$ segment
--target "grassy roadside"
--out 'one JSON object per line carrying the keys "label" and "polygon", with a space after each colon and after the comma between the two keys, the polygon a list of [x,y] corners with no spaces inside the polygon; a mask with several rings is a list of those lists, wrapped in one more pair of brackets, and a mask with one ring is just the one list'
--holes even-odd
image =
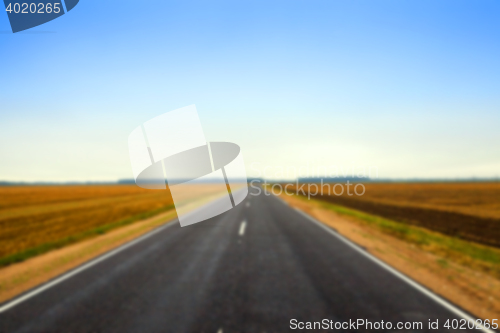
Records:
{"label": "grassy roadside", "polygon": [[16,263],[24,261],[28,259],[48,252],[52,250],[59,249],[65,246],[93,237],[104,234],[114,229],[125,226],[137,221],[143,220],[173,209],[175,205],[171,204],[164,207],[135,215],[125,219],[96,227],[55,241],[44,243],[35,247],[30,248],[17,253],[0,258],[0,268]]}
{"label": "grassy roadside", "polygon": [[[446,260],[449,260],[471,268],[480,270],[497,278],[500,278],[500,249],[495,248],[452,237],[418,227],[383,218],[352,209],[318,200],[311,199],[324,208],[333,211],[342,216],[353,218],[360,222],[376,228],[380,231],[412,244],[424,250],[440,256],[446,259],[439,261],[443,265],[447,265]],[[307,201],[307,198],[300,197],[300,199]]]}

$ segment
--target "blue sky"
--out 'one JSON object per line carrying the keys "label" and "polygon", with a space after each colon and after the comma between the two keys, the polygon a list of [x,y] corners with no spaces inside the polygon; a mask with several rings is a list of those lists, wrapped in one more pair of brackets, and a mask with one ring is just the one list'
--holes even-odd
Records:
{"label": "blue sky", "polygon": [[136,126],[157,115],[187,105],[196,104],[208,140],[236,142],[242,147],[248,174],[255,176],[268,165],[269,178],[282,167],[333,166],[344,169],[375,166],[379,177],[441,177],[500,177],[500,3],[496,0],[461,1],[409,0],[249,1],[81,1],[75,9],[58,19],[25,32],[11,34],[6,12],[0,16],[0,179],[33,181],[108,180],[132,177],[127,148],[127,136]]}

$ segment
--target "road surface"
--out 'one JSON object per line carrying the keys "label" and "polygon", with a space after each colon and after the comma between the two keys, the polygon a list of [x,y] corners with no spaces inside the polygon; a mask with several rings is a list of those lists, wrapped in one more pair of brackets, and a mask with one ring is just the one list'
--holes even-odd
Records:
{"label": "road surface", "polygon": [[[159,229],[137,241],[78,270],[71,276],[61,278],[44,290],[35,289],[19,302],[0,305],[0,332],[287,332],[291,330],[291,320],[295,319],[296,323],[329,320],[340,323],[363,318],[372,322],[422,322],[425,332],[429,320],[438,320],[441,327],[447,319],[461,319],[453,307],[441,302],[430,293],[399,275],[327,228],[320,225],[275,197],[263,194],[250,195],[237,207],[208,221],[182,228],[175,222]],[[353,331],[352,326],[342,331]]]}

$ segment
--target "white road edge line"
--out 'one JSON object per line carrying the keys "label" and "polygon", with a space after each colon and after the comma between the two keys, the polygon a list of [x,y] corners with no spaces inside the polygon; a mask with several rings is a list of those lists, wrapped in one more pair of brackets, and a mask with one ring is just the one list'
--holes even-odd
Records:
{"label": "white road edge line", "polygon": [[[98,257],[58,277],[51,281],[34,288],[25,294],[6,303],[0,307],[0,314],[35,296],[52,287],[68,279],[93,266],[144,240],[176,224],[177,218],[175,218],[170,220],[166,221],[164,225],[160,226],[141,236],[110,251],[105,253]],[[213,201],[213,202],[198,208],[186,214],[186,216],[196,213],[199,210],[208,205],[212,204],[217,201]]]}
{"label": "white road edge line", "polygon": [[[367,252],[351,241],[333,230],[329,227],[314,218],[306,213],[296,208],[293,209],[302,215],[310,221],[322,228],[330,234],[346,244],[364,256],[388,271],[439,304],[458,316],[466,320],[475,322],[476,318],[474,318],[436,294],[426,288],[376,257]],[[495,331],[486,328],[482,325],[478,325],[484,332],[495,333]],[[275,197],[285,204],[287,203],[284,200],[276,196]]]}
{"label": "white road edge line", "polygon": [[56,285],[68,279],[93,266],[107,259],[132,246],[174,225],[175,225],[175,220],[171,220],[165,224],[115,249],[100,256],[53,280],[34,289],[33,290],[18,298],[16,298],[0,307],[0,314],[31,298]]}
{"label": "white road edge line", "polygon": [[246,226],[246,220],[245,221],[244,219],[240,225],[239,232],[239,236],[243,236],[245,232]]}

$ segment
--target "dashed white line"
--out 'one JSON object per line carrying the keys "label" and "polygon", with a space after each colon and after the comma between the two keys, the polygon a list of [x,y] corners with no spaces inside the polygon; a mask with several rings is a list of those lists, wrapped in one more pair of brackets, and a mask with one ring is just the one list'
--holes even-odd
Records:
{"label": "dashed white line", "polygon": [[239,230],[239,236],[243,236],[245,232],[246,226],[246,221],[244,220],[241,224]]}

